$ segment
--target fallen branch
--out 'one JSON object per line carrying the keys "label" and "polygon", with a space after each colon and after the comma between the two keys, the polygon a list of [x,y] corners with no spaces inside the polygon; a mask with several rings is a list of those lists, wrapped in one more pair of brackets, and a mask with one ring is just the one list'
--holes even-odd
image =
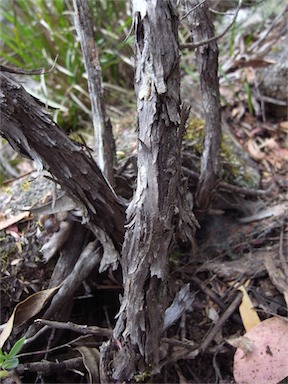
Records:
{"label": "fallen branch", "polygon": [[61,372],[73,369],[78,370],[86,371],[84,366],[82,357],[77,357],[79,358],[74,358],[60,362],[55,362],[45,361],[22,364],[19,364],[15,370],[17,374],[22,374],[28,371],[33,372],[42,373],[47,375],[56,372]]}
{"label": "fallen branch", "polygon": [[202,353],[204,353],[219,331],[224,324],[234,313],[239,306],[241,302],[242,298],[242,294],[240,291],[236,296],[232,302],[220,318],[217,323],[208,334],[200,345],[199,350]]}

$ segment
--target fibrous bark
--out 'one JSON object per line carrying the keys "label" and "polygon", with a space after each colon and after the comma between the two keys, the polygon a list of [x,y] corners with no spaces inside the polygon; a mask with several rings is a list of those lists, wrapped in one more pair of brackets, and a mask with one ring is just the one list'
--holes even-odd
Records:
{"label": "fibrous bark", "polygon": [[137,97],[138,123],[138,173],[136,193],[127,211],[128,224],[123,249],[122,262],[124,285],[124,294],[114,335],[121,340],[123,346],[114,362],[115,371],[113,377],[118,380],[127,379],[136,371],[136,353],[145,357],[146,362],[156,368],[159,361],[159,344],[163,330],[164,313],[167,307],[166,292],[168,252],[175,226],[173,221],[177,208],[177,201],[180,185],[180,157],[181,145],[187,114],[185,108],[183,115],[180,106],[180,85],[178,34],[178,18],[175,1],[154,1],[144,0],[140,2],[136,0],[132,2],[135,31],[135,86]]}
{"label": "fibrous bark", "polygon": [[81,43],[85,66],[88,79],[88,87],[91,101],[93,124],[95,133],[97,160],[101,170],[112,185],[113,185],[113,165],[116,153],[115,146],[110,119],[106,115],[105,105],[103,100],[102,73],[99,58],[99,54],[96,45],[93,29],[93,24],[88,1],[77,0],[73,0],[74,10],[74,18],[76,30]]}
{"label": "fibrous bark", "polygon": [[[203,217],[209,208],[212,196],[219,181],[220,165],[219,154],[221,139],[221,111],[218,72],[218,48],[216,40],[203,45],[196,49],[196,62],[200,77],[200,82],[203,100],[203,107],[205,118],[205,132],[204,147],[201,162],[201,169],[200,176],[196,193],[196,202],[195,213],[200,220]],[[196,43],[207,40],[214,37],[214,28],[210,10],[207,2],[200,2],[200,0],[186,0],[186,6],[188,13],[188,18],[190,25],[192,42]],[[188,11],[194,8],[192,12]]]}
{"label": "fibrous bark", "polygon": [[18,152],[34,160],[39,170],[45,168],[61,186],[64,191],[75,200],[78,206],[82,209],[84,218],[89,226],[105,247],[111,237],[115,249],[120,252],[124,236],[125,208],[106,181],[92,157],[78,144],[69,139],[67,135],[57,125],[50,117],[46,109],[41,105],[7,72],[0,72],[0,96],[1,118],[0,134],[7,139],[11,146]]}

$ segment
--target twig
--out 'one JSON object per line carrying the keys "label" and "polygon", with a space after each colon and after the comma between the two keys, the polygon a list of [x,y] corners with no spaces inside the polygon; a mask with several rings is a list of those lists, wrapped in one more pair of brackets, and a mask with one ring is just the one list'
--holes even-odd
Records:
{"label": "twig", "polygon": [[17,180],[19,180],[26,177],[35,172],[37,171],[34,169],[30,170],[32,171],[25,172],[25,173],[9,179],[3,181],[2,185],[4,186],[9,184]]}
{"label": "twig", "polygon": [[192,341],[188,342],[183,342],[175,339],[167,338],[162,338],[162,344],[165,347],[162,349],[167,351],[167,355],[162,359],[160,363],[159,368],[160,369],[165,366],[169,363],[175,362],[179,360],[186,359],[195,359],[199,354],[199,349],[197,348],[197,344]]}
{"label": "twig", "polygon": [[[272,191],[270,190],[264,191],[266,190],[255,190],[241,187],[226,183],[227,182],[221,181],[220,181],[217,186],[217,190],[224,190],[230,192],[236,193],[240,195],[251,196],[256,197],[267,196],[267,197],[272,195]],[[182,170],[184,174],[185,175],[194,179],[194,180],[198,180],[199,178],[199,174],[195,172],[190,170],[189,168],[182,166]]]}
{"label": "twig", "polygon": [[[45,350],[41,350],[26,352],[18,354],[17,357],[22,358],[22,357],[39,355],[43,355],[47,352],[51,353],[52,352],[57,351],[64,348],[70,348],[75,346],[77,342],[85,340],[85,339],[90,337],[90,334],[87,335],[82,335],[66,343],[53,347],[48,350],[45,347]],[[26,344],[25,342],[24,347]]]}
{"label": "twig", "polygon": [[259,93],[258,92],[257,98],[262,101],[276,105],[282,106],[286,106],[287,104],[288,103],[284,100],[280,100],[270,97],[263,95],[262,95]]}
{"label": "twig", "polygon": [[185,18],[192,12],[200,6],[206,2],[206,0],[201,0],[203,1],[199,3],[192,8],[187,12],[186,13],[186,14],[181,17],[180,20],[181,21]]}
{"label": "twig", "polygon": [[204,353],[209,345],[212,341],[220,329],[228,319],[235,311],[239,306],[241,302],[242,298],[242,294],[240,291],[236,296],[232,303],[229,306],[223,314],[215,326],[208,334],[202,343],[199,348],[200,352]]}
{"label": "twig", "polygon": [[87,334],[110,338],[112,335],[112,330],[111,330],[107,328],[103,328],[96,326],[91,326],[81,325],[70,322],[64,322],[52,321],[44,319],[38,319],[34,321],[37,322],[47,326],[50,328],[57,329],[64,329],[76,332],[85,335],[89,335]]}
{"label": "twig", "polygon": [[35,75],[42,75],[47,74],[52,71],[55,66],[56,62],[58,58],[58,55],[57,55],[51,67],[47,70],[43,69],[45,68],[41,68],[30,70],[24,70],[24,69],[1,65],[0,66],[0,71],[6,72],[14,74],[26,75],[30,76]]}
{"label": "twig", "polygon": [[253,44],[252,44],[248,50],[248,52],[255,52],[255,48],[261,44],[267,37],[271,31],[278,22],[282,17],[288,10],[288,5],[286,5],[281,12],[277,15],[264,35],[263,37],[258,40]]}
{"label": "twig", "polygon": [[[180,49],[195,49],[203,45],[208,44],[221,38],[227,33],[234,23],[238,15],[240,9],[242,5],[242,1],[244,0],[239,0],[238,5],[235,11],[232,21],[224,31],[217,35],[206,40],[200,41],[201,42],[182,44],[180,45]],[[193,11],[195,8],[194,6]]]}
{"label": "twig", "polygon": [[79,358],[74,358],[60,362],[55,362],[45,361],[22,364],[19,364],[15,370],[18,374],[22,374],[26,371],[35,372],[39,372],[47,374],[49,374],[53,372],[65,371],[73,369],[84,369],[83,361],[82,357],[77,357]]}
{"label": "twig", "polygon": [[217,356],[224,344],[224,342],[220,345],[219,345],[216,351],[213,355],[213,365],[216,377],[216,383],[221,382],[223,381],[220,369],[216,359]]}
{"label": "twig", "polygon": [[30,335],[28,332],[28,337],[26,334],[26,341],[24,345],[23,346],[22,350],[25,350],[28,346],[29,345],[34,342],[37,338],[42,336],[43,340],[45,338],[46,340],[46,336],[43,335],[50,329],[46,326],[42,327],[44,328],[38,329],[34,332],[33,333],[31,337],[29,337]]}
{"label": "twig", "polygon": [[192,281],[198,285],[204,293],[214,301],[222,310],[224,309],[225,305],[222,301],[217,294],[216,294],[203,283],[200,279],[195,276],[193,276],[192,279]]}
{"label": "twig", "polygon": [[222,190],[224,190],[247,196],[252,196],[256,197],[263,196],[267,196],[267,197],[272,195],[272,191],[268,189],[267,191],[263,190],[255,190],[241,187],[229,184],[225,182],[221,181],[220,181],[217,189]]}
{"label": "twig", "polygon": [[[200,279],[195,276],[193,276],[192,279],[193,282],[197,284],[200,288],[207,296],[211,298],[212,301],[218,305],[221,310],[224,310],[226,307],[225,303],[221,300],[219,296],[206,286]],[[234,313],[232,317],[235,322],[240,323],[242,324],[240,318],[235,314]]]}

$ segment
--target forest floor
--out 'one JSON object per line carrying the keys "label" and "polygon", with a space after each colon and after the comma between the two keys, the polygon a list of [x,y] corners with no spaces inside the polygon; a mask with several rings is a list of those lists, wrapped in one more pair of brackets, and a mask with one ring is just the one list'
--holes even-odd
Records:
{"label": "forest floor", "polygon": [[[209,214],[201,224],[192,248],[174,247],[169,260],[170,275],[169,280],[169,293],[172,299],[180,288],[189,283],[194,296],[191,308],[168,331],[166,337],[184,342],[203,349],[202,353],[192,359],[182,359],[165,367],[160,374],[153,376],[150,382],[189,383],[230,382],[233,378],[233,357],[236,349],[228,341],[245,333],[245,322],[249,321],[251,314],[251,306],[257,310],[259,321],[278,315],[287,317],[287,270],[287,211],[288,207],[286,170],[288,158],[279,152],[279,137],[288,136],[286,123],[267,120],[263,125],[246,112],[242,119],[233,125],[238,134],[245,136],[248,124],[265,133],[274,144],[254,165],[261,177],[258,189],[238,186],[230,190],[231,184],[225,184],[218,190]],[[44,204],[53,192],[52,183],[34,171],[28,175],[6,182],[0,193],[1,231],[1,322],[6,323],[17,303],[22,302],[29,296],[47,288],[61,248],[56,242],[56,252],[41,250],[53,233],[57,234],[66,215],[40,215],[19,209]],[[84,283],[77,295],[69,322],[86,325],[96,325],[108,328],[113,327],[115,316],[119,308],[118,296],[121,292],[121,278],[115,273],[110,274],[104,273]],[[44,382],[83,382],[69,374],[57,373],[44,378]],[[238,308],[241,302],[238,292],[238,285],[247,292],[251,301],[240,315]],[[73,346],[77,337],[71,330],[61,336],[57,345]],[[40,305],[39,313],[26,315],[28,324],[44,310]],[[47,355],[52,359],[59,358],[58,353],[51,352]],[[29,170],[31,163],[23,161],[21,165]],[[144,374],[138,381],[148,381]],[[194,178],[189,187],[193,190]],[[95,345],[101,344],[99,338]]]}
{"label": "forest floor", "polygon": [[[288,236],[287,225],[288,211],[287,180],[288,150],[287,146],[288,130],[287,115],[273,109],[273,99],[268,108],[255,97],[254,111],[250,110],[247,98],[234,100],[235,89],[243,90],[243,71],[257,91],[254,68],[268,64],[268,59],[260,58],[248,58],[249,65],[241,66],[239,59],[230,63],[230,73],[233,73],[234,89],[223,85],[221,91],[227,102],[223,109],[223,120],[224,132],[232,141],[237,154],[223,159],[231,173],[219,186],[208,215],[201,223],[201,228],[197,231],[194,244],[189,247],[175,245],[169,259],[169,294],[171,302],[181,287],[189,283],[193,298],[191,306],[167,332],[164,340],[170,340],[170,345],[189,346],[191,353],[178,360],[168,362],[159,373],[143,372],[134,378],[134,382],[167,383],[234,383],[235,367],[234,358],[236,348],[240,348],[239,339],[245,332],[269,318],[287,317],[288,293]],[[22,159],[17,165],[22,174],[4,182],[0,192],[0,247],[1,269],[1,324],[6,323],[16,307],[14,314],[14,326],[25,330],[33,321],[41,316],[53,293],[49,291],[44,297],[34,296],[35,303],[24,301],[32,295],[47,289],[60,253],[69,240],[69,234],[64,242],[50,240],[63,230],[63,223],[69,219],[69,213],[53,214],[42,214],[29,208],[42,205],[51,200],[53,193],[53,183],[42,175],[38,176],[31,163]],[[84,362],[87,354],[83,346],[95,351],[108,336],[80,336],[71,325],[67,329],[52,335],[41,346],[37,344],[20,355],[20,363],[12,379],[17,383],[21,382],[66,383],[88,383],[87,372],[94,377],[87,362],[77,368],[58,371],[49,366],[46,372],[24,370],[28,363],[32,365],[44,361],[61,361],[83,356]],[[75,297],[69,321],[76,324],[112,329],[119,309],[119,295],[123,289],[119,271],[96,273],[85,281]],[[119,168],[136,150],[135,134],[131,130],[132,118],[128,117],[117,122],[116,127],[119,161]],[[183,148],[183,172],[188,181],[189,190],[193,193],[199,162],[199,154],[189,152],[196,141],[188,125],[187,135]],[[192,106],[191,124],[199,132],[203,127],[199,113],[194,115]],[[135,177],[135,170],[131,167],[126,169],[132,183]],[[264,371],[263,363],[255,358],[254,365]],[[198,165],[195,169],[189,165],[195,162],[198,155]],[[240,160],[231,165],[235,155]],[[283,337],[288,342],[288,330]],[[260,108],[255,114],[256,104]],[[257,383],[257,376],[251,382]]]}

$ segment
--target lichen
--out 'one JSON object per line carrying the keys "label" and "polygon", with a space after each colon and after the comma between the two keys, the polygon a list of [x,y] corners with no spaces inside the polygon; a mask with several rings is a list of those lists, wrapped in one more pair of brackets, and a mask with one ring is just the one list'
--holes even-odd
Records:
{"label": "lichen", "polygon": [[22,190],[25,192],[29,191],[30,189],[30,182],[27,180],[25,180],[21,185]]}

